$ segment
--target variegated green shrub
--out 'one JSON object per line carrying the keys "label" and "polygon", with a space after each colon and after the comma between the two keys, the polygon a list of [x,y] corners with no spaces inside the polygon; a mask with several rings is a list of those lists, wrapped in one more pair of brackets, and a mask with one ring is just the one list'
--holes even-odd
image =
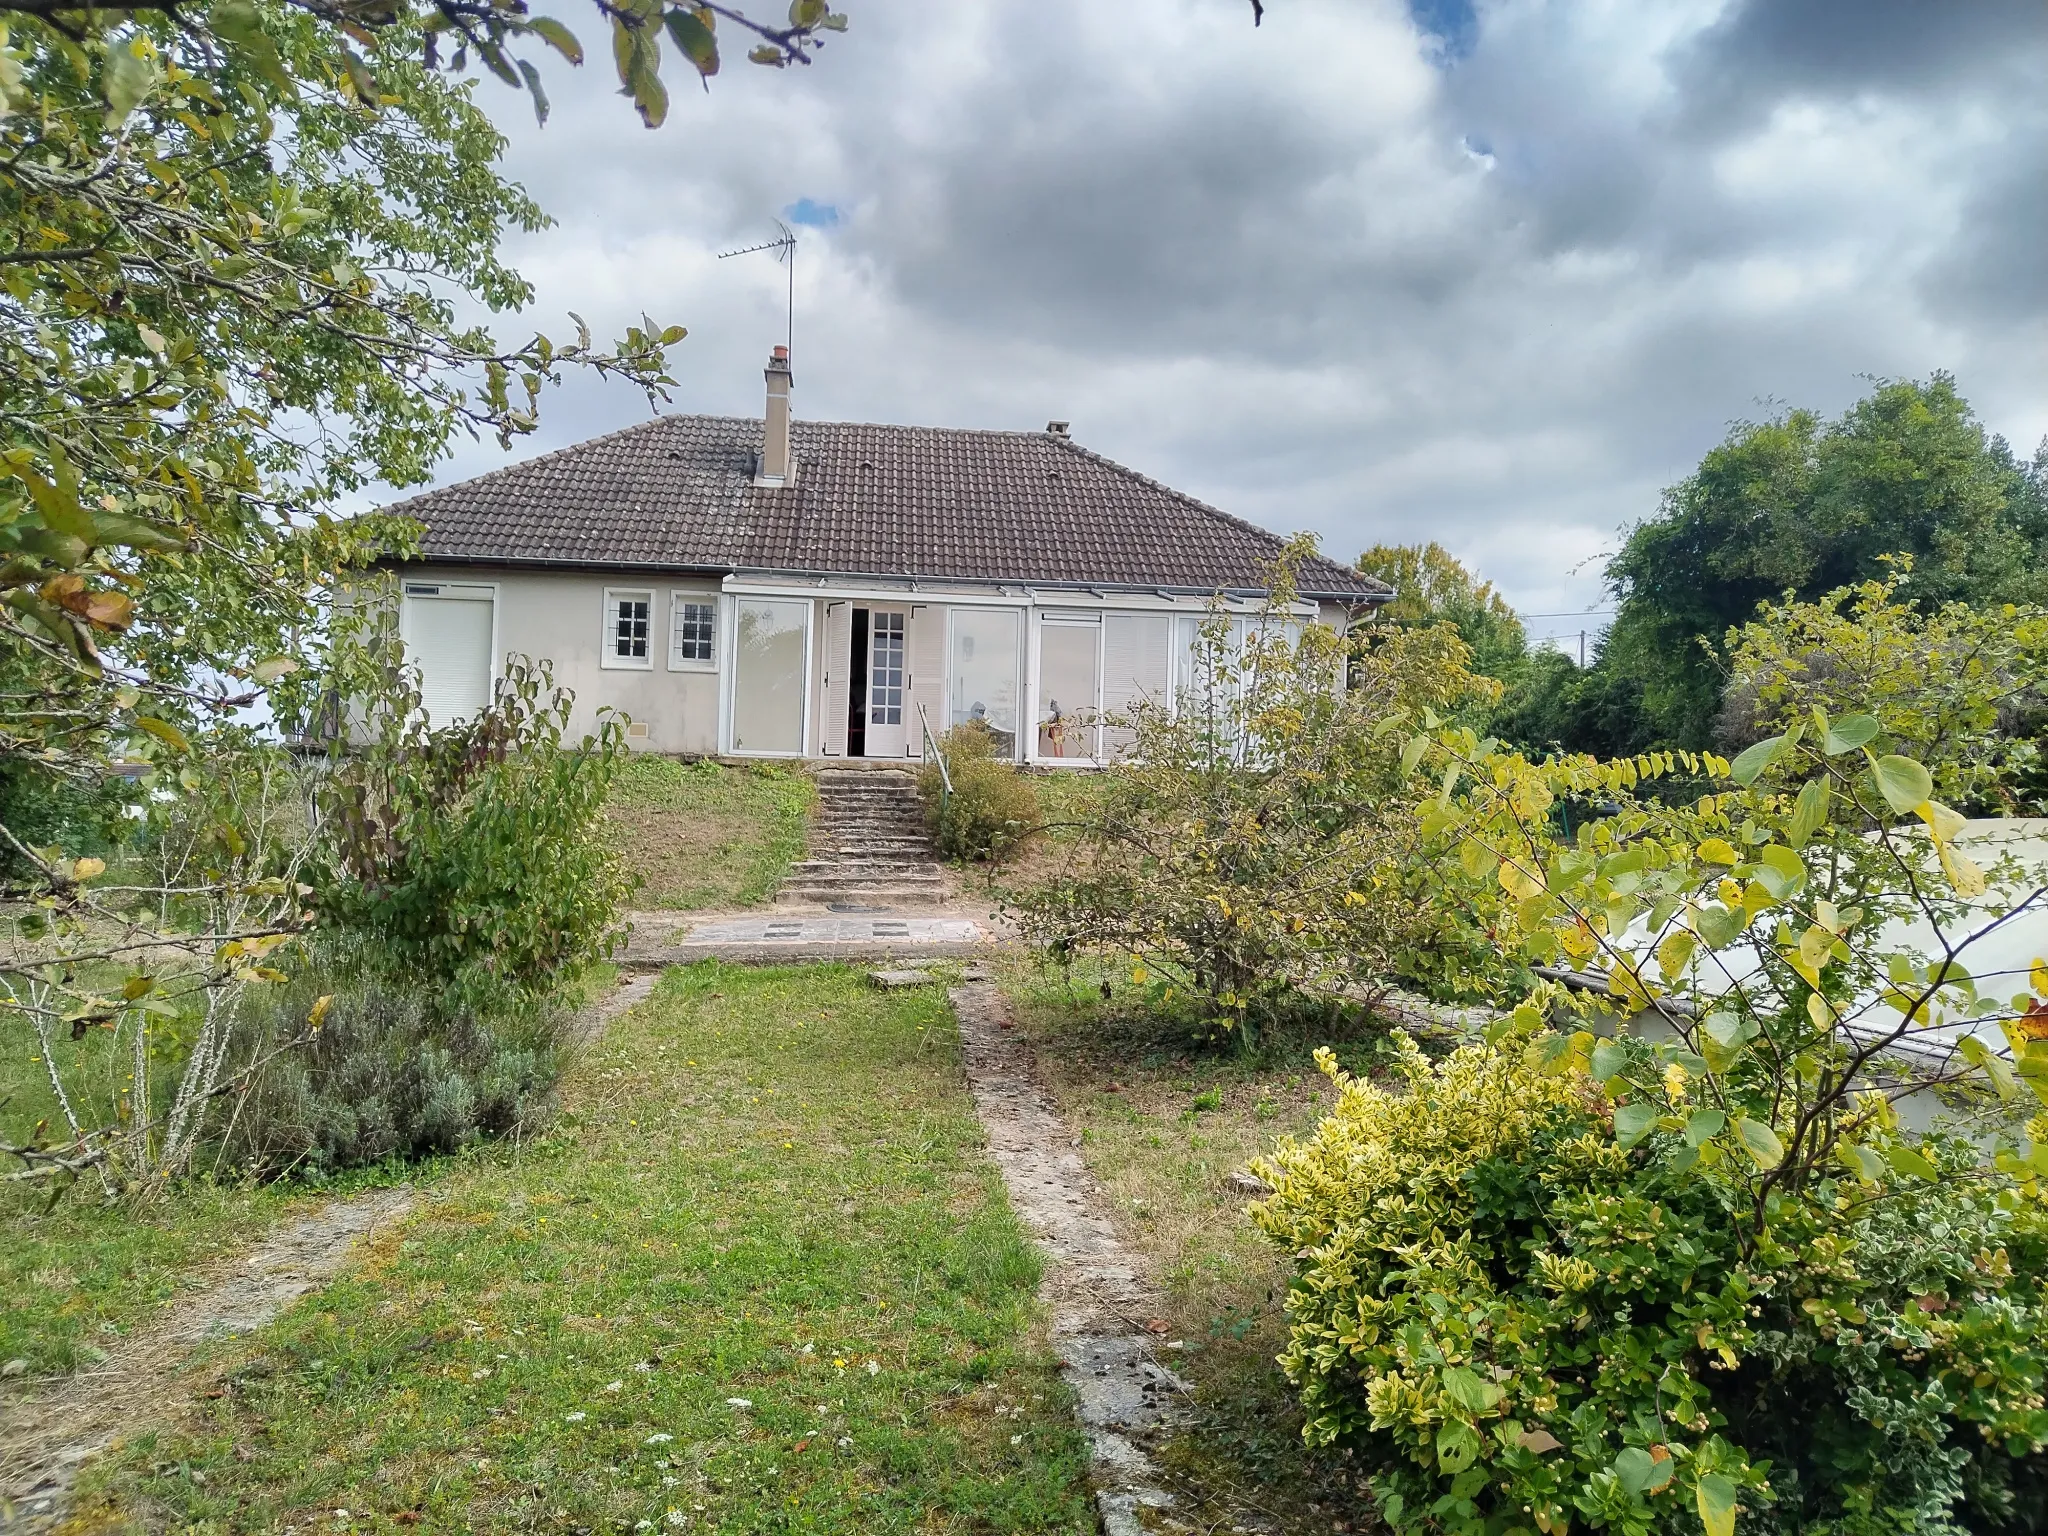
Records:
{"label": "variegated green shrub", "polygon": [[[1325,1056],[1338,1104],[1306,1142],[1284,1142],[1263,1170],[1277,1192],[1252,1208],[1257,1223],[1298,1262],[1284,1370],[1303,1393],[1311,1441],[1356,1446],[1375,1462],[1381,1512],[1395,1531],[1559,1535],[1575,1527],[1623,1533],[1733,1531],[1816,1533],[1845,1536],[2038,1530],[2048,1490],[2043,1374],[2048,1358],[2048,1215],[2040,1198],[1976,1177],[1973,1146],[1933,1137],[1917,1144],[1949,1177],[1930,1180],[1885,1169],[1871,1185],[1829,1180],[1778,1200],[1765,1244],[1745,1245],[1734,1218],[1748,1196],[1722,1165],[1704,1166],[1681,1135],[1619,1145],[1610,1097],[1583,1071],[1558,1070],[1542,1008],[1535,1003],[1439,1064],[1407,1044],[1395,1086],[1348,1078]],[[1864,1144],[1903,1147],[1894,1129],[1878,1126]]]}

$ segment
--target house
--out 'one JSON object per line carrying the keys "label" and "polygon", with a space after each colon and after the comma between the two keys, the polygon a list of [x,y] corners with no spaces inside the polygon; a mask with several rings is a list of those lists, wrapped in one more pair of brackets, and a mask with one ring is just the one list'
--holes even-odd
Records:
{"label": "house", "polygon": [[[1116,731],[1102,722],[1145,696],[1169,703],[1186,681],[1196,627],[1213,599],[1251,613],[1281,539],[1080,447],[1059,421],[1030,433],[791,421],[788,354],[778,346],[767,367],[766,420],[670,415],[420,496],[394,507],[425,525],[419,558],[399,568],[402,632],[433,718],[455,718],[482,705],[508,652],[548,658],[586,721],[600,705],[626,712],[632,744],[666,753],[915,760],[924,754],[924,732],[981,720],[1020,762],[1089,764],[1115,753]],[[1342,629],[1393,595],[1387,586],[1320,557],[1300,570],[1298,614]]]}

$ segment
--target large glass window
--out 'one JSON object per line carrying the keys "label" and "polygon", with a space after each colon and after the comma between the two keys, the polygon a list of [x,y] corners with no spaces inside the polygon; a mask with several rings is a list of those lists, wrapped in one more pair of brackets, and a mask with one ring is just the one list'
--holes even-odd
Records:
{"label": "large glass window", "polygon": [[1092,759],[1098,756],[1101,624],[1098,620],[1074,621],[1046,617],[1040,625],[1038,706],[1036,728],[1036,755],[1043,759]]}
{"label": "large glass window", "polygon": [[1018,722],[1017,698],[1020,669],[1020,624],[1017,612],[991,609],[955,608],[951,614],[952,629],[948,726],[981,723],[994,734],[997,757],[1015,760]]}
{"label": "large glass window", "polygon": [[738,599],[732,717],[734,750],[741,753],[799,755],[803,749],[807,638],[811,604],[802,600]]}
{"label": "large glass window", "polygon": [[650,666],[653,601],[653,593],[645,591],[607,590],[605,596],[605,647],[602,664],[610,667],[645,668]]}

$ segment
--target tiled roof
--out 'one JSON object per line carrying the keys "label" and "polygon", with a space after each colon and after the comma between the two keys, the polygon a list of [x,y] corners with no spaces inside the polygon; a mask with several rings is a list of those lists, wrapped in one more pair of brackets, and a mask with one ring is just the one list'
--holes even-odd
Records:
{"label": "tiled roof", "polygon": [[[796,421],[792,430],[798,473],[794,487],[764,488],[752,484],[763,423],[745,418],[670,415],[411,499],[392,508],[424,523],[423,557],[429,560],[675,570],[760,571],[1192,590],[1256,590],[1283,540],[1052,434]],[[1302,595],[1350,601],[1385,599],[1390,588],[1319,557],[1298,573]]]}

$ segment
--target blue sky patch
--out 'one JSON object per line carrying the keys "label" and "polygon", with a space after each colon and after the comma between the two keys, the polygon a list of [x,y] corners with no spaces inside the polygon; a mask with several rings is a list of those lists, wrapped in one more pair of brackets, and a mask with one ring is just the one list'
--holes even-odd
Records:
{"label": "blue sky patch", "polygon": [[1477,38],[1478,21],[1473,0],[1408,0],[1408,9],[1419,30],[1437,41],[1441,57],[1447,62],[1468,56]]}
{"label": "blue sky patch", "polygon": [[839,224],[843,218],[836,206],[805,196],[783,209],[783,217],[791,224],[820,229],[828,229]]}

